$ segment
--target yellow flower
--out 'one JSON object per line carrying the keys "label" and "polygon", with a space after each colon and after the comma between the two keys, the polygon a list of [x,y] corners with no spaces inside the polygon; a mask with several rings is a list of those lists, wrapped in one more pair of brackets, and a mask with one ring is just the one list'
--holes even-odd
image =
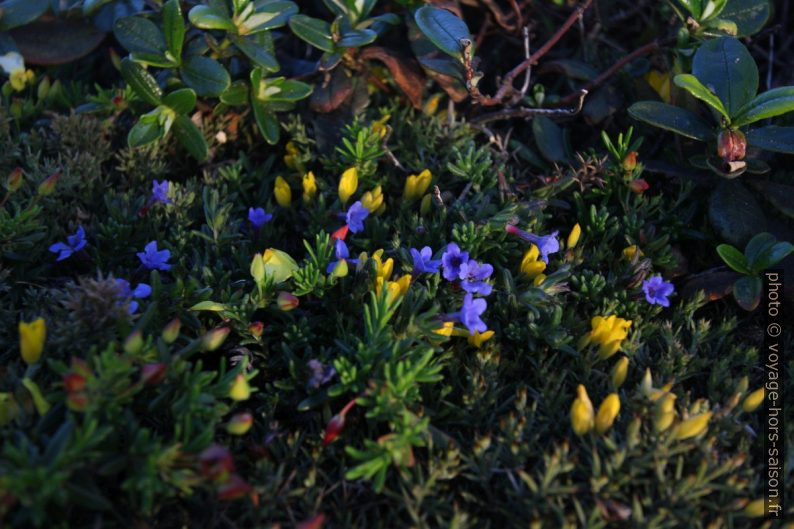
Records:
{"label": "yellow flower", "polygon": [[628,330],[632,322],[612,315],[606,318],[601,316],[594,317],[591,321],[592,330],[580,340],[579,347],[582,348],[592,344],[599,344],[599,355],[601,359],[605,359],[615,354],[620,348],[623,341],[628,336]]}
{"label": "yellow flower", "polygon": [[540,286],[545,280],[547,276],[542,273],[538,275],[533,279],[533,286]]}
{"label": "yellow flower", "polygon": [[676,399],[675,395],[671,393],[667,393],[656,402],[654,416],[654,427],[657,432],[661,433],[670,427],[676,415],[674,407],[674,403]]}
{"label": "yellow flower", "polygon": [[268,248],[262,255],[264,266],[265,275],[272,278],[275,283],[280,283],[285,281],[291,277],[294,272],[298,269],[297,263],[285,252],[272,248]]}
{"label": "yellow flower", "polygon": [[423,106],[423,113],[429,116],[433,115],[437,112],[440,102],[442,98],[442,94],[438,93],[429,97],[425,104]]}
{"label": "yellow flower", "polygon": [[281,176],[277,176],[275,181],[274,192],[276,200],[279,205],[283,207],[289,207],[291,203],[292,197],[291,190],[289,184]]}
{"label": "yellow flower", "polygon": [[309,203],[315,195],[317,191],[316,181],[315,176],[312,171],[310,171],[303,175],[302,182],[303,193],[302,198],[304,203]]}
{"label": "yellow flower", "polygon": [[636,253],[639,251],[639,255],[641,258],[644,254],[637,245],[632,245],[627,247],[623,251],[623,256],[626,260],[631,261],[634,259]]}
{"label": "yellow flower", "polygon": [[371,212],[379,214],[378,210],[383,204],[382,186],[377,186],[372,190],[364,193],[361,198],[361,204]]}
{"label": "yellow flower", "polygon": [[469,335],[467,339],[470,345],[476,348],[481,348],[482,344],[490,339],[494,334],[494,330],[488,330],[483,333],[476,331],[474,335]]}
{"label": "yellow flower", "polygon": [[230,389],[229,394],[230,398],[236,401],[243,401],[248,399],[251,394],[251,389],[249,384],[244,375],[238,374],[235,378]]}
{"label": "yellow flower", "polygon": [[244,435],[251,427],[253,423],[253,416],[247,412],[239,413],[232,416],[226,426],[227,432],[233,435]]}
{"label": "yellow flower", "polygon": [[594,412],[593,407],[586,390],[584,386],[580,384],[577,388],[578,397],[573,401],[570,412],[570,415],[572,427],[575,433],[581,436],[593,429],[594,423]]}
{"label": "yellow flower", "polygon": [[682,440],[697,436],[707,431],[709,421],[712,415],[712,412],[706,412],[694,416],[678,424],[674,429],[672,435],[673,439],[678,440]]}
{"label": "yellow flower", "polygon": [[401,295],[404,295],[407,291],[410,285],[412,277],[411,274],[405,274],[398,279],[395,283],[399,286]]}
{"label": "yellow flower", "polygon": [[388,127],[387,123],[391,115],[387,114],[380,119],[372,123],[372,130],[382,138],[384,138],[388,131]]}
{"label": "yellow flower", "polygon": [[742,407],[745,412],[751,412],[756,410],[761,404],[764,400],[765,396],[765,391],[763,386],[757,390],[753,392],[745,398],[744,402]]}
{"label": "yellow flower", "polygon": [[624,356],[616,363],[611,372],[611,379],[612,383],[615,388],[619,388],[624,382],[626,378],[628,370],[629,364],[629,357]]}
{"label": "yellow flower", "polygon": [[765,515],[765,506],[766,500],[762,497],[751,502],[746,505],[743,512],[746,516],[751,517],[761,517]]}
{"label": "yellow flower", "polygon": [[380,249],[373,252],[372,259],[376,265],[376,278],[381,278],[387,280],[389,279],[391,275],[393,270],[394,262],[392,258],[388,258],[385,262],[382,261],[383,249]]}
{"label": "yellow flower", "polygon": [[299,152],[296,146],[292,141],[288,141],[286,145],[286,150],[287,154],[283,158],[286,166],[291,169],[296,170],[298,165],[298,158]]}
{"label": "yellow flower", "polygon": [[410,175],[406,178],[403,195],[404,200],[410,201],[418,199],[422,197],[432,181],[432,174],[427,168],[418,175]]}
{"label": "yellow flower", "polygon": [[529,248],[525,253],[520,264],[520,271],[529,278],[532,279],[538,276],[545,270],[547,265],[540,258],[540,253],[538,247],[532,243]]}
{"label": "yellow flower", "polygon": [[340,179],[338,189],[338,193],[342,204],[345,204],[348,200],[356,191],[358,184],[358,172],[356,167],[351,167],[344,171]]}
{"label": "yellow flower", "polygon": [[20,321],[18,326],[19,336],[19,343],[22,359],[28,364],[33,364],[39,361],[43,349],[46,336],[46,324],[43,318],[38,318],[30,323],[26,322]]}
{"label": "yellow flower", "polygon": [[454,322],[449,321],[443,323],[442,327],[433,330],[433,333],[436,334],[447,337],[451,336],[453,332]]}
{"label": "yellow flower", "polygon": [[581,233],[581,228],[579,223],[575,224],[567,238],[567,243],[566,247],[569,249],[575,247],[580,239]]}
{"label": "yellow flower", "polygon": [[612,393],[606,397],[599,407],[595,420],[595,426],[598,432],[602,434],[606,432],[613,424],[620,410],[620,400],[617,393]]}

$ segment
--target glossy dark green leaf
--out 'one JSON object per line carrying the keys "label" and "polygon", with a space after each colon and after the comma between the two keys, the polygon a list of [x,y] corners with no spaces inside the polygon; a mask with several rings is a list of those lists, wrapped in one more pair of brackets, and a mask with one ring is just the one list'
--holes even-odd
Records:
{"label": "glossy dark green leaf", "polygon": [[722,37],[703,42],[698,49],[694,56],[692,70],[695,77],[721,100],[730,116],[735,116],[742,107],[754,98],[758,90],[759,79],[758,70],[754,60],[745,46],[738,40],[732,37]]}
{"label": "glossy dark green leaf", "polygon": [[253,14],[243,22],[240,33],[243,34],[252,34],[281,27],[285,25],[292,16],[298,13],[298,7],[293,1],[279,0],[260,2],[255,3],[256,8]]}
{"label": "glossy dark green leaf", "polygon": [[532,129],[536,145],[544,158],[552,162],[566,162],[569,158],[564,131],[561,127],[545,116],[538,116],[532,122]]}
{"label": "glossy dark green leaf", "polygon": [[371,43],[375,41],[378,35],[375,31],[368,29],[361,30],[353,30],[343,33],[340,39],[337,43],[337,46],[341,48],[347,48],[360,47]]}
{"label": "glossy dark green leaf", "polygon": [[786,241],[780,241],[762,250],[751,265],[752,269],[758,273],[775,266],[788,256],[794,252],[794,246],[790,243]]}
{"label": "glossy dark green leaf", "polygon": [[675,132],[686,137],[702,141],[706,141],[714,135],[713,129],[699,116],[688,110],[664,103],[653,101],[644,101],[633,104],[628,110],[629,114],[636,119],[640,120],[661,128]]}
{"label": "glossy dark green leaf", "polygon": [[186,85],[194,89],[199,96],[209,97],[218,96],[229,86],[231,81],[228,73],[222,65],[217,61],[208,57],[200,56],[190,56],[183,64],[181,70],[182,78]]}
{"label": "glossy dark green leaf", "polygon": [[197,5],[190,10],[188,14],[188,18],[193,25],[202,29],[217,29],[235,32],[236,28],[232,20],[224,13],[213,6],[205,5]]}
{"label": "glossy dark green leaf", "polygon": [[717,246],[717,252],[724,262],[735,271],[744,274],[749,274],[751,272],[744,254],[732,245],[726,244],[721,244]]}
{"label": "glossy dark green leaf", "polygon": [[746,276],[737,280],[733,287],[733,291],[734,297],[739,305],[745,310],[750,311],[755,310],[760,302],[762,286],[762,280],[756,276]]}
{"label": "glossy dark green leaf", "polygon": [[725,7],[720,14],[720,17],[731,21],[735,23],[737,27],[737,37],[744,37],[752,35],[760,31],[767,22],[771,13],[771,6],[769,0],[728,0]]}
{"label": "glossy dark green leaf", "polygon": [[294,80],[286,80],[283,78],[276,78],[278,79],[267,80],[267,85],[264,89],[265,99],[268,103],[293,102],[304,99],[312,93],[312,86],[302,82]]}
{"label": "glossy dark green leaf", "polygon": [[743,107],[738,113],[734,123],[737,127],[794,111],[794,86],[785,86],[770,90],[759,95]]}
{"label": "glossy dark green leaf", "polygon": [[752,267],[761,253],[770,248],[777,242],[776,238],[771,234],[766,232],[762,232],[754,236],[746,245],[744,255],[748,263],[748,267]]}
{"label": "glossy dark green leaf", "polygon": [[124,58],[121,62],[121,72],[122,76],[138,97],[153,105],[159,105],[162,95],[162,91],[156,80],[140,65],[128,58]]}
{"label": "glossy dark green leaf", "polygon": [[246,104],[249,92],[247,84],[242,81],[236,81],[229,86],[220,96],[220,100],[224,103],[231,106],[238,106]]}
{"label": "glossy dark green leaf", "polygon": [[706,103],[727,118],[729,118],[727,111],[718,97],[701,83],[694,75],[688,74],[679,74],[674,77],[674,82],[677,86],[686,90],[696,98]]}
{"label": "glossy dark green leaf", "polygon": [[271,72],[278,71],[280,67],[276,59],[273,47],[272,39],[266,31],[243,37],[233,37],[232,42],[253,62],[257,65]]}
{"label": "glossy dark green leaf", "polygon": [[252,96],[251,104],[254,111],[255,119],[259,129],[262,135],[267,142],[272,145],[278,143],[280,135],[279,123],[275,113],[271,112],[263,103]]}
{"label": "glossy dark green leaf", "polygon": [[161,138],[164,131],[157,121],[138,121],[130,130],[127,137],[127,143],[129,147],[139,147],[153,142]]}
{"label": "glossy dark green leaf", "polygon": [[181,60],[184,39],[186,31],[179,0],[170,0],[163,5],[162,11],[164,34],[166,45],[171,54],[177,61]]}
{"label": "glossy dark green leaf", "polygon": [[298,14],[293,16],[289,20],[289,25],[294,34],[309,44],[321,50],[328,52],[334,51],[335,47],[331,34],[331,29],[329,24],[322,20]]}
{"label": "glossy dark green leaf", "polygon": [[461,39],[472,40],[470,32],[464,21],[463,21],[450,11],[427,5],[418,9],[415,13],[414,18],[421,32],[437,47],[446,53],[456,58],[460,58],[463,50]]}
{"label": "glossy dark green leaf", "polygon": [[755,147],[770,151],[790,154],[794,154],[794,127],[786,127],[771,125],[747,131],[746,137],[748,144]]}
{"label": "glossy dark green leaf", "polygon": [[121,45],[130,52],[135,52],[156,55],[163,55],[166,50],[166,43],[163,34],[157,26],[149,20],[138,16],[119,18],[114,24],[114,35]]}
{"label": "glossy dark green leaf", "polygon": [[190,112],[195,108],[196,102],[196,93],[191,88],[185,88],[176,90],[164,96],[162,100],[162,103],[172,109],[178,114],[186,114]]}
{"label": "glossy dark green leaf", "polygon": [[37,19],[47,11],[50,7],[50,0],[7,0],[0,5],[0,31],[5,31],[24,25]]}
{"label": "glossy dark green leaf", "polygon": [[175,119],[171,129],[178,142],[198,161],[202,161],[206,159],[208,154],[208,147],[206,141],[198,127],[185,115],[179,115]]}

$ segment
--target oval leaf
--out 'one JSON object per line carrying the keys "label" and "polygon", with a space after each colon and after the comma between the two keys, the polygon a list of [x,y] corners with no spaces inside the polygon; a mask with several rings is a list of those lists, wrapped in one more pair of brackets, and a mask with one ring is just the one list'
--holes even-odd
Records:
{"label": "oval leaf", "polygon": [[128,58],[124,58],[121,62],[121,74],[127,83],[140,98],[153,105],[159,105],[162,95],[162,91],[156,80],[140,65]]}
{"label": "oval leaf", "polygon": [[220,312],[228,309],[224,304],[216,302],[209,300],[197,303],[188,309],[194,311],[205,311]]}
{"label": "oval leaf", "polygon": [[180,115],[175,118],[171,129],[179,143],[198,161],[202,161],[206,159],[208,155],[208,146],[201,132],[195,124],[186,115]]}
{"label": "oval leaf", "polygon": [[199,96],[217,96],[227,89],[231,82],[229,74],[219,62],[208,57],[200,56],[191,56],[186,60],[181,69],[182,77],[183,81],[190,87],[194,89]]}
{"label": "oval leaf", "polygon": [[563,162],[569,159],[565,139],[564,130],[550,119],[544,116],[538,116],[532,122],[532,128],[535,142],[542,155],[548,160],[554,162]]}
{"label": "oval leaf", "polygon": [[335,47],[331,34],[331,29],[329,24],[322,20],[302,15],[294,15],[289,20],[289,25],[294,34],[309,44],[321,50],[328,52],[334,51]]}
{"label": "oval leaf", "polygon": [[737,28],[737,37],[744,37],[749,36],[760,31],[767,22],[770,16],[771,11],[771,7],[768,0],[728,0],[725,7],[720,14],[721,18],[729,20],[735,23]]}
{"label": "oval leaf", "polygon": [[163,21],[164,35],[167,48],[175,59],[179,61],[181,57],[185,33],[186,31],[179,0],[170,0],[163,5]]}
{"label": "oval leaf", "polygon": [[271,145],[278,143],[280,135],[279,123],[275,114],[271,111],[259,100],[252,96],[251,102],[258,127],[264,138]]}
{"label": "oval leaf", "polygon": [[361,30],[353,30],[342,34],[341,39],[337,42],[337,46],[341,48],[349,48],[360,47],[374,42],[377,37],[377,33],[375,31],[367,29]]}
{"label": "oval leaf", "polygon": [[706,141],[713,136],[713,129],[703,120],[699,116],[688,110],[664,103],[653,101],[644,101],[633,104],[628,110],[629,114],[634,118],[664,129],[672,131],[686,137],[702,141]]}
{"label": "oval leaf", "polygon": [[745,257],[738,249],[731,245],[725,244],[721,244],[716,247],[717,252],[725,263],[731,268],[737,272],[744,274],[749,274],[750,270]]}
{"label": "oval leaf", "polygon": [[121,45],[131,53],[136,52],[157,55],[163,55],[166,49],[166,43],[163,35],[159,28],[150,20],[136,16],[132,16],[118,19],[115,23],[113,30],[114,35]]}
{"label": "oval leaf", "polygon": [[155,121],[138,121],[130,130],[127,137],[127,142],[128,146],[133,148],[142,146],[153,142],[161,138],[163,134],[163,130],[159,123]]}
{"label": "oval leaf", "polygon": [[686,90],[695,97],[706,103],[727,118],[730,118],[726,109],[718,97],[701,83],[694,75],[688,74],[679,74],[674,77],[674,83],[681,88]]}
{"label": "oval leaf", "polygon": [[188,16],[191,23],[195,26],[202,29],[216,29],[230,31],[236,31],[236,27],[232,21],[226,14],[219,11],[208,5],[199,5],[194,7],[189,11]]}
{"label": "oval leaf", "polygon": [[750,311],[754,310],[759,305],[762,287],[762,282],[760,278],[756,276],[746,276],[737,280],[733,287],[733,294],[738,304],[745,310]]}
{"label": "oval leaf", "polygon": [[748,144],[755,147],[770,151],[790,154],[794,154],[794,127],[786,127],[771,125],[770,126],[754,129],[747,132],[746,136]]}
{"label": "oval leaf", "polygon": [[427,5],[416,10],[414,18],[421,32],[437,47],[446,53],[456,58],[460,58],[463,50],[461,39],[472,40],[470,32],[464,21],[459,18],[450,11]]}
{"label": "oval leaf", "polygon": [[735,122],[735,126],[740,126],[783,114],[789,112],[794,111],[794,86],[786,86],[773,89],[759,95],[742,108],[739,112]]}
{"label": "oval leaf", "polygon": [[721,100],[730,116],[735,116],[742,107],[754,98],[758,90],[759,78],[757,67],[752,57],[744,45],[737,39],[730,37],[723,37],[706,41],[698,48],[693,60],[692,74]]}
{"label": "oval leaf", "polygon": [[268,71],[274,72],[279,70],[280,67],[276,59],[273,48],[272,37],[266,32],[261,32],[256,34],[243,37],[233,37],[231,40],[252,62]]}
{"label": "oval leaf", "polygon": [[0,9],[1,13],[0,20],[0,31],[5,31],[17,27],[22,26],[37,19],[50,8],[50,0],[8,0],[3,3]]}
{"label": "oval leaf", "polygon": [[194,109],[196,102],[196,94],[193,89],[183,88],[172,92],[163,97],[163,104],[174,110],[178,114],[187,114]]}

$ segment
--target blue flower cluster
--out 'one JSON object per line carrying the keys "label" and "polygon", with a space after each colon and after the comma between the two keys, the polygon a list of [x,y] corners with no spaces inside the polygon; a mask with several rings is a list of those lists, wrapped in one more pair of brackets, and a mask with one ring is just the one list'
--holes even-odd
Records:
{"label": "blue flower cluster", "polygon": [[473,297],[476,295],[487,296],[492,293],[492,285],[486,281],[493,273],[493,266],[487,263],[482,263],[470,258],[469,253],[461,250],[457,243],[449,243],[440,261],[443,266],[443,277],[449,281],[460,281],[461,288],[466,292],[462,307],[456,315],[457,320],[464,324],[472,335],[476,332],[482,333],[487,330],[487,325],[482,321],[481,316],[487,308],[487,303],[485,299]]}

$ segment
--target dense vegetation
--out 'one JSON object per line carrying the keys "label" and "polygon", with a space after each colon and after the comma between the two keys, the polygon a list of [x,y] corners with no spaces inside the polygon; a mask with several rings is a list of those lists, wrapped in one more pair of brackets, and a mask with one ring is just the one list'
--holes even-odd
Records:
{"label": "dense vegetation", "polygon": [[[783,522],[763,521],[763,315],[760,310],[763,270],[782,269],[788,315],[794,298],[794,182],[794,9],[784,0],[563,1],[189,0],[5,0],[0,3],[0,426],[0,526],[19,527],[709,527],[783,527]],[[794,417],[785,409],[787,453],[782,473],[789,499],[794,492]],[[793,394],[789,353],[784,394]]]}

